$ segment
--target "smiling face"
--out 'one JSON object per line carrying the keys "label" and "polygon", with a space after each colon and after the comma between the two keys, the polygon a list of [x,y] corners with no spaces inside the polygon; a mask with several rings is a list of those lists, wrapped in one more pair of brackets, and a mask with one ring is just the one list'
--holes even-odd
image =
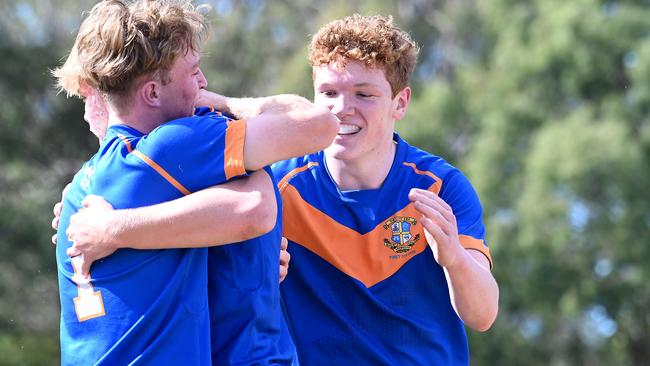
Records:
{"label": "smiling face", "polygon": [[337,62],[313,67],[315,95],[314,103],[329,108],[341,121],[338,135],[330,147],[325,150],[326,154],[334,159],[357,164],[367,161],[371,162],[388,158],[392,159],[394,152],[393,133],[395,122],[403,117],[410,98],[410,88],[405,88],[394,97],[383,70],[378,68],[369,68],[359,61],[350,60],[343,66]]}

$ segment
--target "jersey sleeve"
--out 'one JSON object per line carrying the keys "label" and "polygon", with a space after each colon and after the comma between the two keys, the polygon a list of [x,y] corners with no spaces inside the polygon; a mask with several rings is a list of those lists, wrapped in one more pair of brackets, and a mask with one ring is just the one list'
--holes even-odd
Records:
{"label": "jersey sleeve", "polygon": [[491,269],[493,264],[488,245],[485,239],[485,227],[483,221],[483,210],[477,194],[468,179],[459,171],[454,171],[446,177],[440,191],[440,196],[446,203],[450,205],[456,218],[461,245],[467,249],[471,249],[478,250],[486,256],[490,263]]}
{"label": "jersey sleeve", "polygon": [[205,113],[200,115],[175,120],[164,124],[153,131],[141,141],[133,152],[174,185],[182,192],[186,194],[215,185],[246,174],[244,166],[244,145],[246,125],[245,120],[232,120],[218,113]]}

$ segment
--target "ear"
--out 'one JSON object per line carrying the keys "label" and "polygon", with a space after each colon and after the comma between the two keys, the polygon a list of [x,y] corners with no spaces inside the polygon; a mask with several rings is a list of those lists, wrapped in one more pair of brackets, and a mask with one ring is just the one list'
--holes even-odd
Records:
{"label": "ear", "polygon": [[396,95],[393,99],[393,105],[394,107],[392,117],[396,120],[400,120],[404,117],[407,108],[410,102],[411,94],[411,90],[409,86],[407,86]]}
{"label": "ear", "polygon": [[157,81],[153,80],[149,80],[142,84],[138,89],[137,93],[146,105],[152,107],[160,107],[162,103],[161,102],[161,92],[160,85]]}

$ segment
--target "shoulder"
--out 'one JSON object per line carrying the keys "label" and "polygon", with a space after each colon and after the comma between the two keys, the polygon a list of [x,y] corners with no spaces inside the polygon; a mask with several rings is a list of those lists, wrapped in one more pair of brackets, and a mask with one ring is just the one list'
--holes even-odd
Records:
{"label": "shoulder", "polygon": [[405,151],[403,159],[401,163],[404,168],[412,170],[416,174],[429,176],[442,184],[450,177],[460,172],[457,168],[443,158],[408,144],[402,140],[401,143],[403,142]]}
{"label": "shoulder", "polygon": [[441,197],[447,197],[461,195],[475,196],[476,194],[469,180],[462,171],[441,157],[410,145],[402,140],[401,143],[404,143],[406,152],[402,161],[402,165],[414,173],[420,175],[429,176],[435,183],[437,187],[436,190]]}
{"label": "shoulder", "polygon": [[215,134],[224,131],[228,126],[228,124],[231,120],[224,116],[213,113],[207,113],[205,114],[197,115],[181,118],[167,122],[152,131],[146,138],[147,140],[166,143],[171,143],[188,140],[199,140],[212,138]]}
{"label": "shoulder", "polygon": [[233,122],[244,123],[243,121],[234,121],[224,115],[201,108],[198,114],[187,117],[176,119],[165,123],[161,125],[142,138],[142,139],[136,148],[145,154],[154,156],[174,154],[186,155],[190,154],[195,149],[201,150],[213,146],[218,146],[225,148],[226,140],[232,132],[228,129],[234,129]]}
{"label": "shoulder", "polygon": [[311,168],[320,166],[322,164],[320,154],[315,154],[307,155],[300,157],[294,158],[274,163],[271,167],[275,180],[278,182],[278,186],[282,189],[281,186],[299,174],[307,171]]}
{"label": "shoulder", "polygon": [[318,165],[318,159],[316,159],[311,155],[306,155],[299,157],[285,160],[272,164],[271,167],[273,173],[277,179],[281,179],[285,176],[297,170],[301,170],[302,171],[307,169],[311,166]]}

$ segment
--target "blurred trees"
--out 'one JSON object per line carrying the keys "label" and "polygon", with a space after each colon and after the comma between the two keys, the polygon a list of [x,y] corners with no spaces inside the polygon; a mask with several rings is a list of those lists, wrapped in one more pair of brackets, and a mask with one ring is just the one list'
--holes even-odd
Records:
{"label": "blurred trees", "polygon": [[[488,236],[495,262],[494,273],[501,286],[500,316],[489,333],[469,332],[473,365],[649,365],[650,327],[650,159],[650,4],[646,1],[511,1],[334,0],[326,5],[314,1],[214,0],[200,2],[210,5],[213,32],[202,64],[212,89],[228,94],[253,96],[279,92],[298,92],[311,98],[311,74],[305,58],[309,37],[325,22],[354,12],[392,14],[397,24],[410,32],[423,49],[413,81],[413,100],[406,118],[398,123],[398,130],[410,142],[445,158],[464,171],[476,187],[485,207]],[[58,358],[58,303],[55,260],[50,241],[51,205],[58,200],[61,188],[98,145],[82,122],[82,103],[57,94],[48,70],[60,64],[82,19],[81,9],[89,9],[93,1],[74,0],[56,1],[0,0],[0,107],[0,335],[0,365],[52,365]]]}

